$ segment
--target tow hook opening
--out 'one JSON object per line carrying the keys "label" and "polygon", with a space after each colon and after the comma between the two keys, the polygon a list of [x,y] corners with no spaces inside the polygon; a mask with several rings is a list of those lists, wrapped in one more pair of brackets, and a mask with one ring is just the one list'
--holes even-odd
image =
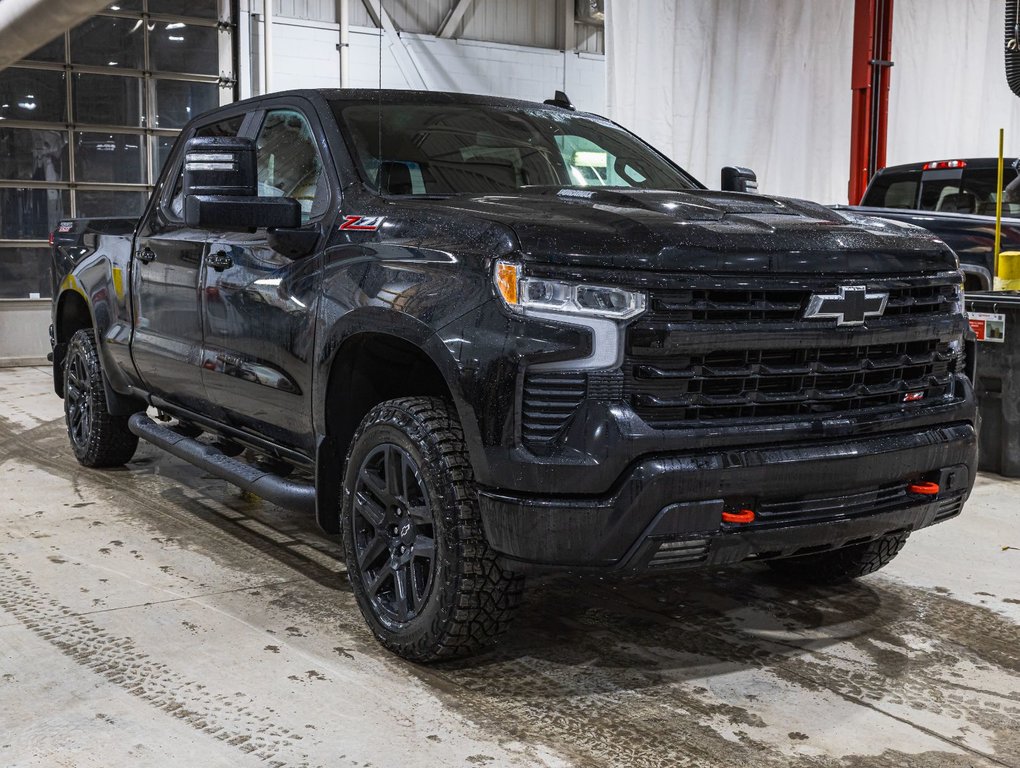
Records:
{"label": "tow hook opening", "polygon": [[925,482],[918,482],[909,484],[907,488],[908,492],[912,494],[936,497],[940,491],[939,483],[927,481]]}
{"label": "tow hook opening", "polygon": [[746,524],[754,522],[755,518],[755,511],[746,508],[733,511],[723,511],[721,516],[724,523]]}

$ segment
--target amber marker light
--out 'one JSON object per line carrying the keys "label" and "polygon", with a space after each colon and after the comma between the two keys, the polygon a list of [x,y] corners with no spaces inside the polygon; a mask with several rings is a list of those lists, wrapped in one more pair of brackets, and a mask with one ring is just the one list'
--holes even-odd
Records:
{"label": "amber marker light", "polygon": [[519,265],[508,262],[498,261],[496,265],[495,281],[498,289],[503,299],[509,305],[516,305],[519,303],[518,288],[520,269]]}
{"label": "amber marker light", "polygon": [[921,482],[919,483],[913,483],[908,486],[908,492],[915,494],[929,496],[935,496],[940,492],[940,487],[937,483],[931,482]]}
{"label": "amber marker light", "polygon": [[746,524],[755,521],[755,514],[753,510],[747,509],[742,509],[735,512],[722,511],[722,521],[728,523]]}

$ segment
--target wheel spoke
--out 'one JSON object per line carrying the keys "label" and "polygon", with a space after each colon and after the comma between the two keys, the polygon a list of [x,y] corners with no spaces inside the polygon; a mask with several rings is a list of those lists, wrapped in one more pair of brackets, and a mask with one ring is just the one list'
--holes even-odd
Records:
{"label": "wheel spoke", "polygon": [[373,528],[377,530],[383,527],[387,517],[385,509],[375,500],[368,495],[358,490],[355,495],[356,505],[357,510],[361,517],[365,519]]}
{"label": "wheel spoke", "polygon": [[387,580],[395,575],[388,561],[380,567],[375,576],[367,585],[367,591],[370,596],[374,598]]}
{"label": "wheel spoke", "polygon": [[363,571],[374,563],[381,555],[387,551],[387,542],[385,538],[377,533],[358,554],[358,565]]}
{"label": "wheel spoke", "polygon": [[424,504],[407,507],[407,514],[412,520],[414,522],[419,525],[424,524],[432,524],[432,519],[428,505]]}
{"label": "wheel spoke", "polygon": [[409,566],[404,565],[393,572],[394,580],[394,606],[399,620],[406,621],[413,607],[411,603],[409,570]]}
{"label": "wheel spoke", "polygon": [[418,535],[415,540],[412,546],[413,558],[420,558],[429,560],[433,560],[435,556],[435,543],[434,539],[422,535]]}
{"label": "wheel spoke", "polygon": [[406,498],[403,486],[404,455],[393,446],[387,446],[384,459],[386,490],[394,501]]}
{"label": "wheel spoke", "polygon": [[[388,488],[386,479],[381,478],[366,468],[361,472],[360,477],[371,494],[375,496],[378,502],[381,507],[386,507],[394,503],[394,499]],[[388,463],[384,461],[384,472]]]}
{"label": "wheel spoke", "polygon": [[429,569],[424,569],[424,583],[421,582],[418,575],[418,571],[412,561],[409,567],[409,573],[411,584],[411,591],[414,608],[416,611],[420,609],[427,595],[428,578],[430,573]]}

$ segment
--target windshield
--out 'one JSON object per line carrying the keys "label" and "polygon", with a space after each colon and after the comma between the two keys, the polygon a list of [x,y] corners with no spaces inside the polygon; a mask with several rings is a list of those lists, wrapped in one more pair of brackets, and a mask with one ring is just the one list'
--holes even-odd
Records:
{"label": "windshield", "polygon": [[476,105],[438,105],[392,104],[345,106],[336,104],[337,117],[351,141],[356,158],[366,182],[378,192],[390,195],[437,195],[507,193],[530,187],[615,187],[672,190],[698,189],[699,185],[657,153],[609,121],[542,108],[506,108]]}

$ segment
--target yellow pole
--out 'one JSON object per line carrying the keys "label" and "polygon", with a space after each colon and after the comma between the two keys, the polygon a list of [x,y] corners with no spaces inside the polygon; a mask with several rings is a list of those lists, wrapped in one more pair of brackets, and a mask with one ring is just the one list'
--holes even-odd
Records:
{"label": "yellow pole", "polygon": [[999,260],[1001,245],[1001,227],[1003,192],[1004,166],[1004,129],[1000,127],[999,138],[998,169],[997,184],[995,233],[994,250],[994,274],[996,281],[999,276]]}

